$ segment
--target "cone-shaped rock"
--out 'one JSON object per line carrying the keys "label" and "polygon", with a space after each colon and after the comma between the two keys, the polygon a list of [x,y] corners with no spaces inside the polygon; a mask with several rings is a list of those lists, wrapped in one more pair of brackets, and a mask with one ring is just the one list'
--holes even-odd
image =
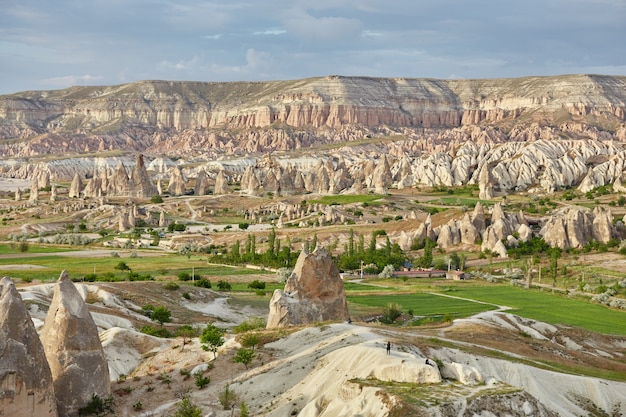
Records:
{"label": "cone-shaped rock", "polygon": [[223,170],[220,170],[217,175],[216,177],[214,190],[214,194],[217,195],[229,194],[231,191],[225,174]]}
{"label": "cone-shaped rock", "polygon": [[95,323],[80,294],[72,282],[67,272],[62,271],[41,333],[41,338],[54,381],[54,388],[57,399],[59,417],[73,417],[78,415],[78,410],[90,402],[94,393],[102,399],[110,396],[110,383],[108,366]]}
{"label": "cone-shaped rock", "polygon": [[141,154],[137,155],[134,168],[131,174],[130,182],[132,183],[133,188],[132,195],[139,197],[151,197],[157,194],[158,192],[147,171],[143,157]]}
{"label": "cone-shaped rock", "polygon": [[194,195],[201,196],[206,195],[209,187],[208,178],[205,170],[201,169],[198,173],[194,189]]}
{"label": "cone-shaped rock", "polygon": [[8,277],[3,277],[0,284],[0,415],[16,417],[57,417],[57,408],[52,381],[52,375],[40,340],[30,316],[20,296],[12,282]]}
{"label": "cone-shaped rock", "polygon": [[322,248],[316,248],[312,253],[302,250],[293,272],[286,282],[284,291],[276,289],[270,302],[270,310],[267,323],[267,328],[285,327],[295,325],[334,320],[347,320],[349,316],[344,287],[339,271],[326,250]]}
{"label": "cone-shaped rock", "polygon": [[69,198],[80,198],[81,194],[83,190],[82,182],[78,173],[76,172],[73,177],[68,194]]}
{"label": "cone-shaped rock", "polygon": [[185,192],[185,183],[186,181],[182,171],[179,166],[171,167],[171,173],[169,182],[168,187],[168,193],[171,195],[183,195]]}

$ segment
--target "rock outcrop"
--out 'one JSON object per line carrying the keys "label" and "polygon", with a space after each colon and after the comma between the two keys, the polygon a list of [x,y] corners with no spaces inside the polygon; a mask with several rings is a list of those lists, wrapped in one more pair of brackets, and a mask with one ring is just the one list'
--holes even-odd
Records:
{"label": "rock outcrop", "polygon": [[58,406],[59,417],[73,417],[78,415],[78,410],[90,402],[94,393],[102,398],[108,397],[111,392],[108,366],[99,337],[97,328],[79,292],[72,282],[67,272],[63,271],[58,281],[47,316],[41,331],[41,338],[46,356],[52,373]]}
{"label": "rock outcrop", "polygon": [[29,313],[13,283],[8,277],[3,277],[0,284],[0,415],[15,417],[57,417],[57,406],[54,391],[52,374],[46,358],[45,352]]}
{"label": "rock outcrop", "polygon": [[185,192],[185,188],[186,180],[184,174],[179,166],[171,167],[170,173],[170,177],[167,190],[170,195],[183,195]]}
{"label": "rock outcrop", "polygon": [[333,320],[347,320],[349,316],[344,287],[338,270],[328,252],[322,248],[316,248],[312,253],[302,250],[293,272],[286,282],[284,291],[276,289],[270,302],[270,310],[267,322],[267,328],[286,327],[292,325],[296,325]]}
{"label": "rock outcrop", "polygon": [[205,170],[201,169],[198,173],[194,189],[194,195],[201,196],[206,195],[208,190],[209,186],[207,175]]}

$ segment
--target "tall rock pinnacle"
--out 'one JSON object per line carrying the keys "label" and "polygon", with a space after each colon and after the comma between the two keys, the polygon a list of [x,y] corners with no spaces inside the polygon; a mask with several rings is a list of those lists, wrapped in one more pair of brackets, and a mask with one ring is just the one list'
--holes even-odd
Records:
{"label": "tall rock pinnacle", "polygon": [[78,415],[78,409],[90,402],[94,393],[102,398],[110,396],[110,382],[108,366],[95,323],[80,294],[72,282],[67,272],[62,271],[41,333],[41,338],[54,381],[54,387],[57,399],[59,417],[73,417]]}
{"label": "tall rock pinnacle", "polygon": [[7,276],[0,280],[0,415],[16,417],[57,417],[57,407],[53,387],[51,371],[47,362],[43,347],[30,316],[22,300],[13,283]]}

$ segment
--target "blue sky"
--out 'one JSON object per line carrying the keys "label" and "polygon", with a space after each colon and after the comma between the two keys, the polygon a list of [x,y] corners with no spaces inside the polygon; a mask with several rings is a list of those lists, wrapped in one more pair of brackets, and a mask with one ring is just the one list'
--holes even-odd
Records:
{"label": "blue sky", "polygon": [[483,78],[582,73],[626,75],[626,0],[314,0],[226,0],[217,2],[192,0],[0,0],[0,94],[29,90],[65,88],[74,85],[110,85],[148,79],[208,81],[230,81],[294,79],[330,75],[359,75],[380,77]]}

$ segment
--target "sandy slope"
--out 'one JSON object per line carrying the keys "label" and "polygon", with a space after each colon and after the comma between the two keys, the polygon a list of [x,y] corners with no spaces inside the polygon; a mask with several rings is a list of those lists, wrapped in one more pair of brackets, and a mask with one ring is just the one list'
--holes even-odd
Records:
{"label": "sandy slope", "polygon": [[[352,416],[385,417],[392,408],[409,407],[385,388],[385,384],[391,382],[427,393],[419,409],[427,415],[461,415],[475,413],[493,408],[519,411],[510,415],[565,416],[586,415],[590,406],[600,408],[609,415],[626,414],[626,384],[592,378],[547,371],[526,364],[467,353],[468,342],[455,342],[459,348],[434,347],[423,342],[432,337],[432,332],[339,323],[263,333],[275,340],[256,350],[256,357],[249,369],[232,361],[234,352],[240,347],[233,335],[226,334],[226,343],[218,352],[217,358],[202,349],[197,338],[184,347],[181,339],[159,339],[137,332],[134,328],[142,316],[136,312],[137,305],[112,293],[112,285],[78,285],[84,298],[97,296],[98,301],[90,305],[101,332],[101,338],[109,364],[118,415],[158,416],[170,414],[182,395],[187,392],[206,415],[230,417],[231,411],[220,406],[219,395],[227,383],[239,396],[238,406],[244,400],[251,415],[272,417],[293,416],[309,417]],[[588,342],[567,334],[560,335],[557,327],[500,312],[487,312],[455,323],[451,328],[440,331],[442,338],[471,326],[472,332],[495,330],[497,334],[527,332],[532,340],[579,352],[589,348]],[[221,297],[212,297],[191,307],[196,310],[226,318],[231,327],[251,313],[244,308],[234,308]],[[21,288],[23,298],[29,302],[34,317],[41,321],[51,294],[51,284]],[[208,367],[204,374],[212,380],[202,391],[195,387],[193,378],[182,374],[181,369],[191,372]],[[626,340],[611,339],[616,352],[626,346]],[[392,341],[391,355],[386,354],[386,341]],[[513,392],[509,397],[493,393]],[[443,368],[433,363],[435,356]],[[434,364],[426,365],[426,357]]]}

